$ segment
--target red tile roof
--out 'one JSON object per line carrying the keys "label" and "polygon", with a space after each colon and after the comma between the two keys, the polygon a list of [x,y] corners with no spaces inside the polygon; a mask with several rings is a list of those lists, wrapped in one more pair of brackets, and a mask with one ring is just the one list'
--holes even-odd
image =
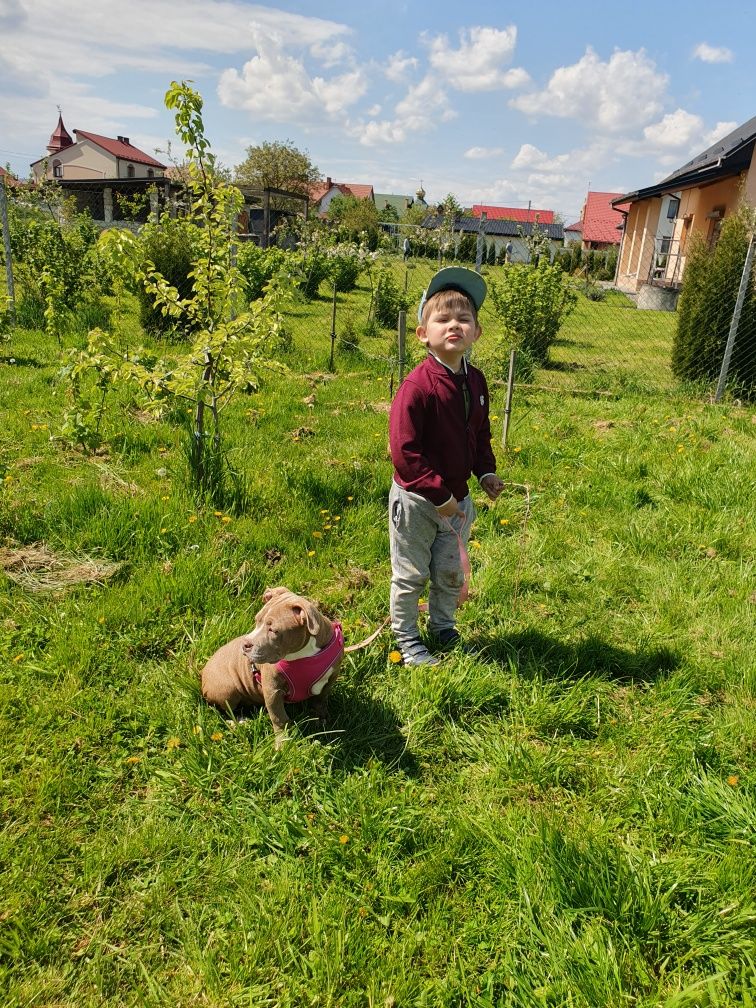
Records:
{"label": "red tile roof", "polygon": [[624,221],[623,214],[619,211],[629,209],[630,203],[619,204],[613,208],[611,201],[621,197],[623,193],[599,192],[592,192],[588,191],[582,217],[583,231],[583,240],[587,242],[620,244],[621,232],[617,229]]}
{"label": "red tile roof", "polygon": [[582,221],[578,221],[568,226],[565,226],[564,229],[565,232],[571,231],[576,232],[582,232],[583,228],[583,224]]}
{"label": "red tile roof", "polygon": [[472,206],[472,216],[480,217],[481,211],[486,211],[487,219],[492,220],[505,219],[522,223],[533,223],[537,221],[542,224],[554,224],[554,211],[548,210],[514,208],[477,204]]}
{"label": "red tile roof", "polygon": [[341,193],[346,196],[351,195],[358,199],[374,199],[374,194],[372,185],[333,182],[329,177],[327,179],[313,184],[310,188],[309,194],[311,202],[318,203],[334,187],[340,190]]}
{"label": "red tile roof", "polygon": [[82,139],[86,139],[102,148],[119,159],[131,161],[162,169],[166,166],[149,155],[129,143],[127,138],[113,139],[83,130],[73,130],[77,137],[77,142]]}
{"label": "red tile roof", "polygon": [[8,187],[16,187],[22,184],[18,179],[4,168],[0,167],[0,181]]}

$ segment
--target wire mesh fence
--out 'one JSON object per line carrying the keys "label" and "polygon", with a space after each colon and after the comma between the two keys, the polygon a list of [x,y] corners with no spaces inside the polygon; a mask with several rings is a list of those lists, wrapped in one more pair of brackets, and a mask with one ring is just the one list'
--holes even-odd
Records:
{"label": "wire mesh fence", "polygon": [[[752,230],[730,245],[726,262],[718,262],[711,249],[695,269],[690,261],[680,284],[660,277],[657,299],[626,293],[586,270],[559,274],[560,291],[567,291],[558,325],[544,345],[543,332],[553,323],[537,278],[551,268],[549,263],[481,265],[491,293],[479,314],[484,336],[473,352],[493,386],[507,382],[511,349],[517,349],[516,387],[564,395],[622,396],[631,395],[665,396],[681,392],[697,399],[752,398],[756,389],[756,253]],[[251,243],[232,238],[250,298],[261,296],[269,268],[293,270],[295,296],[284,312],[285,334],[315,366],[332,369],[365,367],[384,379],[390,396],[402,375],[420,359],[422,349],[413,336],[417,306],[424,288],[440,264],[451,265],[451,250],[425,249],[426,255],[397,253],[395,235],[389,235],[384,248],[368,254],[342,242],[335,253],[332,238],[326,234],[319,248],[317,270],[291,235],[279,247],[251,252]],[[101,230],[120,227],[138,231],[147,217],[159,222],[162,238],[149,252],[182,298],[191,293],[191,251],[181,237],[181,198],[148,195],[140,202],[101,200],[103,208],[117,205],[129,220],[93,216],[92,194],[79,184],[75,206],[37,200],[17,192],[0,192],[3,233],[3,291],[8,312],[19,324],[43,326],[45,302],[60,270],[58,295],[89,306],[84,323],[97,320],[84,276],[69,284],[75,263],[87,256]],[[400,344],[397,328],[401,311],[406,311],[407,339]],[[160,321],[161,311],[139,315],[145,329]],[[520,285],[516,310],[511,306],[515,277]]]}

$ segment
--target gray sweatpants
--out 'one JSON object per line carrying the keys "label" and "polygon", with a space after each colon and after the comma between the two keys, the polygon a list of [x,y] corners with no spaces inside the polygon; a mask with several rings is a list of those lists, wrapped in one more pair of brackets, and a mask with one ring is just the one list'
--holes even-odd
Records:
{"label": "gray sweatpants", "polygon": [[392,571],[390,606],[392,629],[397,642],[401,643],[418,637],[419,600],[426,584],[430,580],[428,597],[430,630],[435,633],[455,626],[458,596],[464,580],[457,537],[449,525],[450,521],[466,546],[472,524],[477,514],[470,495],[458,503],[466,518],[447,519],[440,517],[435,506],[424,497],[405,490],[392,481],[389,499],[389,528]]}

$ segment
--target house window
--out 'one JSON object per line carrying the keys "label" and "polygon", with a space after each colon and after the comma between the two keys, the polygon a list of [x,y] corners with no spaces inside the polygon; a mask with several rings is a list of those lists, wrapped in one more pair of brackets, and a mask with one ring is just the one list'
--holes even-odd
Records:
{"label": "house window", "polygon": [[666,216],[668,220],[673,220],[677,218],[681,200],[677,197],[671,197],[668,204]]}
{"label": "house window", "polygon": [[62,169],[61,162],[56,159],[53,163],[53,177],[58,178],[62,178]]}
{"label": "house window", "polygon": [[129,164],[127,168],[127,178],[131,178],[135,177],[135,169],[133,165]]}
{"label": "house window", "polygon": [[150,169],[147,170],[147,177],[150,178],[154,178],[154,170],[150,168]]}

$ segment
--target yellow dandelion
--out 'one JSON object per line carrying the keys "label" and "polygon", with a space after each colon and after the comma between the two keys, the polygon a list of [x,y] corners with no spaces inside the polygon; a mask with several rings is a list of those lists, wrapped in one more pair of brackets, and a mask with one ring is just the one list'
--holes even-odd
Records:
{"label": "yellow dandelion", "polygon": [[214,731],[210,737],[212,741],[220,741],[223,737],[223,733],[219,731]]}
{"label": "yellow dandelion", "polygon": [[321,509],[320,512],[320,514],[324,516],[329,514],[330,512],[326,509]]}
{"label": "yellow dandelion", "polygon": [[162,496],[161,499],[162,501],[166,501],[170,499],[169,496],[165,495],[167,496]]}
{"label": "yellow dandelion", "polygon": [[737,786],[739,783],[739,776],[734,774],[727,777],[727,784],[733,787]]}
{"label": "yellow dandelion", "polygon": [[105,618],[104,616],[100,616],[99,618],[98,616],[98,623],[103,624],[104,624],[105,620]]}
{"label": "yellow dandelion", "polygon": [[337,515],[333,517],[333,521],[337,522],[341,520],[341,516],[339,515]]}
{"label": "yellow dandelion", "polygon": [[194,735],[200,735],[202,732],[202,727],[199,725],[194,725],[192,731]]}
{"label": "yellow dandelion", "polygon": [[19,662],[20,661],[24,658],[24,654],[23,652],[18,654],[11,660],[15,663]]}
{"label": "yellow dandelion", "polygon": [[499,416],[497,415],[491,415],[490,418],[491,421],[497,421],[499,418]]}
{"label": "yellow dandelion", "polygon": [[345,834],[342,834],[339,838],[339,843],[343,845],[349,842],[349,836]]}
{"label": "yellow dandelion", "polygon": [[222,517],[223,516],[223,512],[221,511],[214,511],[214,516],[218,517]]}
{"label": "yellow dandelion", "polygon": [[196,515],[192,515],[188,517],[188,523],[191,524],[195,523],[197,521],[197,517]]}
{"label": "yellow dandelion", "polygon": [[389,653],[388,658],[391,663],[397,664],[402,662],[402,654],[398,651],[394,650]]}
{"label": "yellow dandelion", "polygon": [[230,523],[232,520],[231,516],[225,515],[221,518],[221,523]]}
{"label": "yellow dandelion", "polygon": [[178,748],[181,744],[181,740],[175,736],[168,739],[166,743],[166,749],[171,750]]}
{"label": "yellow dandelion", "polygon": [[163,534],[167,532],[167,528],[163,527],[160,529],[160,533]]}
{"label": "yellow dandelion", "polygon": [[470,541],[469,545],[472,547],[477,549],[481,548],[481,545],[479,541],[475,540],[470,540]]}
{"label": "yellow dandelion", "polygon": [[354,499],[353,496],[348,496],[347,499],[347,501],[352,501]]}
{"label": "yellow dandelion", "polygon": [[313,531],[312,533],[312,537],[317,539],[322,538],[322,532],[320,531]]}
{"label": "yellow dandelion", "polygon": [[520,451],[522,450],[521,446],[518,446],[513,448],[513,452],[516,453],[522,452]]}
{"label": "yellow dandelion", "polygon": [[507,519],[500,519],[500,525],[504,526],[510,524],[510,521]]}
{"label": "yellow dandelion", "polygon": [[326,531],[331,529],[332,527],[333,526],[329,523],[330,524],[325,524],[323,527]]}
{"label": "yellow dandelion", "polygon": [[133,756],[125,758],[124,762],[131,765],[138,764],[143,759],[139,756]]}
{"label": "yellow dandelion", "polygon": [[312,557],[316,555],[316,551],[314,550],[308,550],[307,555],[308,557]]}
{"label": "yellow dandelion", "polygon": [[676,432],[677,430],[678,429],[674,426],[671,426],[667,429],[671,432]]}

